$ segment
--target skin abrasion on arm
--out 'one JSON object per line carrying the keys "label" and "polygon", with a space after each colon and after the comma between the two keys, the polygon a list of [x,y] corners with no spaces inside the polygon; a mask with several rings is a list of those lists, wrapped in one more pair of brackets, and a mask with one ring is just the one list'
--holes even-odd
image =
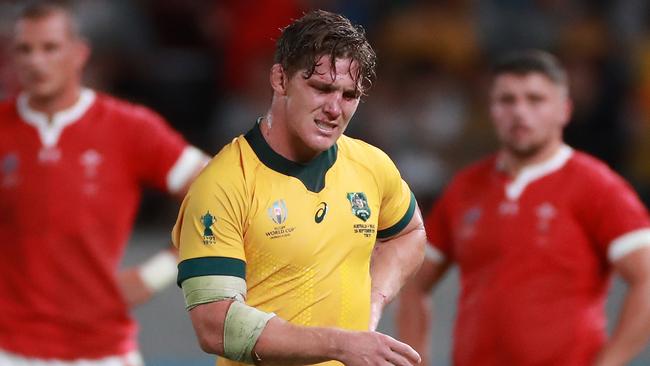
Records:
{"label": "skin abrasion on arm", "polygon": [[420,212],[416,207],[415,213],[406,228],[396,236],[384,241],[377,242],[372,254],[370,270],[372,280],[371,301],[371,311],[369,329],[376,330],[384,306],[393,300],[407,280],[414,275],[422,263],[424,256],[424,246],[426,242],[426,236]]}

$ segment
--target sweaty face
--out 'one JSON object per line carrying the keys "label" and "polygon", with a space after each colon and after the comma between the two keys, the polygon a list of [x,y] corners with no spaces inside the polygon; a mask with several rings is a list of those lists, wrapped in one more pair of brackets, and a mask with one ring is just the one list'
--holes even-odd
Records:
{"label": "sweaty face", "polygon": [[13,49],[13,57],[18,79],[23,90],[37,98],[50,98],[62,92],[65,87],[77,81],[84,62],[80,41],[71,31],[70,19],[63,12],[53,12],[53,13],[32,19],[22,19],[17,22],[14,32]]}
{"label": "sweaty face", "polygon": [[361,91],[351,75],[356,75],[358,64],[350,59],[336,59],[334,72],[328,56],[322,56],[318,61],[315,72],[306,80],[304,71],[298,71],[288,80],[286,88],[286,107],[287,129],[291,136],[290,140],[298,152],[301,157],[313,157],[333,146],[345,130],[359,103]]}
{"label": "sweaty face", "polygon": [[557,84],[541,73],[532,72],[523,75],[515,74],[501,74],[495,78],[491,92],[490,105],[491,116],[500,142],[507,151],[518,157],[531,157],[553,144],[560,143],[562,138],[562,130],[568,121],[570,110],[570,104],[565,87]]}

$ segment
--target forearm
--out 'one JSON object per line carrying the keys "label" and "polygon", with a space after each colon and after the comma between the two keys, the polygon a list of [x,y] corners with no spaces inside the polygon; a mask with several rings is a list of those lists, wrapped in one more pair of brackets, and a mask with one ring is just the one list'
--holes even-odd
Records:
{"label": "forearm", "polygon": [[424,247],[426,240],[426,236],[423,227],[418,227],[405,234],[387,241],[377,243],[377,244],[372,256],[370,272],[372,280],[372,286],[373,292],[378,292],[384,297],[385,303],[390,302],[397,294],[406,281],[415,273],[423,261],[424,255]]}
{"label": "forearm", "polygon": [[[410,347],[386,335],[375,332],[355,332],[332,328],[310,327],[293,325],[276,316],[267,321],[259,335],[244,337],[251,347],[235,347],[241,350],[250,350],[250,357],[256,364],[269,365],[275,364],[290,365],[312,364],[330,360],[337,360],[349,366],[392,363],[402,365],[413,365],[419,363],[419,355]],[[229,299],[196,306],[189,312],[202,349],[206,352],[224,356],[229,352],[225,349],[230,349],[230,355],[236,355],[239,351],[233,352],[234,342],[241,342],[240,334],[244,328],[235,323],[235,330],[226,319],[234,302]],[[239,321],[248,322],[243,317]],[[241,359],[236,357],[230,359]]]}
{"label": "forearm", "polygon": [[430,356],[429,352],[431,315],[430,306],[430,299],[429,292],[419,287],[412,282],[405,286],[400,296],[397,314],[398,338],[402,341],[412,346],[421,356],[423,365],[430,365]]}
{"label": "forearm", "polygon": [[650,281],[645,281],[641,283],[631,284],[627,292],[617,325],[610,340],[606,345],[600,355],[597,365],[607,366],[624,365],[635,357],[643,348],[650,338]]}
{"label": "forearm", "polygon": [[342,338],[346,336],[344,331],[332,328],[306,327],[293,325],[279,318],[275,317],[268,322],[254,349],[255,354],[259,356],[258,364],[269,365],[275,364],[292,365],[312,364],[336,359],[341,352],[340,346]]}

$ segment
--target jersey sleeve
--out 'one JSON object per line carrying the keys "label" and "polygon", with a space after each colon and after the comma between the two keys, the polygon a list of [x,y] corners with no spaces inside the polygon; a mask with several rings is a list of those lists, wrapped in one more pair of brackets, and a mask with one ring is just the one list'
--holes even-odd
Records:
{"label": "jersey sleeve", "polygon": [[201,173],[192,184],[181,206],[177,221],[172,232],[172,242],[179,250],[179,266],[178,281],[179,287],[184,280],[195,277],[220,275],[237,277],[245,279],[244,222],[247,212],[245,183],[237,158],[233,159],[231,154],[221,152]]}
{"label": "jersey sleeve", "polygon": [[445,260],[453,260],[451,224],[449,205],[451,191],[448,188],[443,194],[434,204],[425,219],[425,228],[427,236],[427,240],[426,257],[431,260],[438,262]]}
{"label": "jersey sleeve", "polygon": [[586,224],[601,256],[606,257],[610,262],[614,262],[629,253],[641,247],[650,245],[650,221],[648,217],[648,212],[633,189],[619,176],[610,170],[607,175],[603,174],[593,181],[588,193],[583,199],[581,211],[586,220]]}
{"label": "jersey sleeve", "polygon": [[411,220],[414,214],[416,206],[416,202],[415,198],[407,184],[402,178],[396,166],[385,153],[378,151],[379,157],[377,167],[377,180],[380,186],[381,198],[381,202],[378,223],[378,229],[377,238],[382,239],[389,238],[397,234],[405,228]]}
{"label": "jersey sleeve", "polygon": [[134,106],[129,115],[132,120],[130,151],[129,161],[139,181],[147,185],[166,192],[175,193],[184,188],[195,173],[204,163],[204,155],[196,148],[188,144],[180,134],[172,128],[161,116],[147,108],[139,106]]}

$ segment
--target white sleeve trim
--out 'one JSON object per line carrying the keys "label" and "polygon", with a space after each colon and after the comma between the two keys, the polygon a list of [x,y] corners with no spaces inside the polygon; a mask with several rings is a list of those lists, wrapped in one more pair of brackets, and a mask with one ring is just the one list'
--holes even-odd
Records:
{"label": "white sleeve trim", "polygon": [[436,263],[439,263],[444,262],[445,258],[444,254],[439,250],[429,243],[428,242],[425,246],[425,258]]}
{"label": "white sleeve trim", "polygon": [[632,252],[642,248],[650,246],[650,228],[644,228],[646,229],[641,229],[630,232],[619,237],[612,241],[608,250],[608,258],[610,262],[614,262],[622,258]]}
{"label": "white sleeve trim", "polygon": [[193,178],[195,174],[207,164],[207,157],[198,149],[192,146],[188,146],[183,151],[173,166],[168,173],[167,178],[167,187],[170,193],[176,193],[186,186],[189,180]]}

